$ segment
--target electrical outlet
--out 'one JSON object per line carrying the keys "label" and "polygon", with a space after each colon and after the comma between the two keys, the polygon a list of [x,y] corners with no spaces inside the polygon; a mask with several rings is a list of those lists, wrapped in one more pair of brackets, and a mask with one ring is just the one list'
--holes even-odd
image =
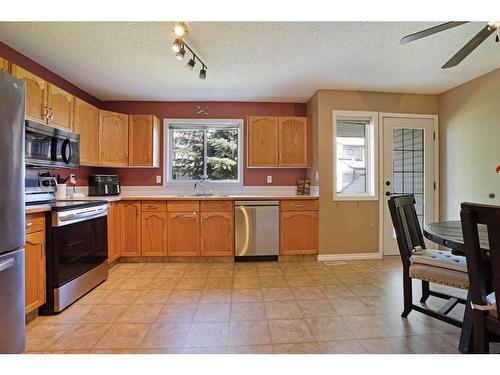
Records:
{"label": "electrical outlet", "polygon": [[272,176],[270,175],[271,176],[267,176],[267,183],[270,184],[272,183]]}
{"label": "electrical outlet", "polygon": [[161,183],[162,181],[162,177],[163,176],[159,175],[157,176],[156,177],[156,183]]}
{"label": "electrical outlet", "polygon": [[74,174],[70,174],[69,177],[69,184],[71,185],[75,185],[76,183],[76,175]]}
{"label": "electrical outlet", "polygon": [[315,175],[316,181],[319,181],[319,171],[316,171]]}

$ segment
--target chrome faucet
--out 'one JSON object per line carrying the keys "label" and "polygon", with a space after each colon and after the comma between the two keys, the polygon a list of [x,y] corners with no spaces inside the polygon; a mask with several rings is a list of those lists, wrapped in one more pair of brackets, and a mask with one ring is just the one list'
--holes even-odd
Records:
{"label": "chrome faucet", "polygon": [[201,188],[202,190],[202,195],[207,195],[207,188],[206,184],[208,179],[208,175],[207,175],[203,174],[205,175],[200,176],[200,180],[195,182],[194,187],[193,187],[196,193],[197,188]]}

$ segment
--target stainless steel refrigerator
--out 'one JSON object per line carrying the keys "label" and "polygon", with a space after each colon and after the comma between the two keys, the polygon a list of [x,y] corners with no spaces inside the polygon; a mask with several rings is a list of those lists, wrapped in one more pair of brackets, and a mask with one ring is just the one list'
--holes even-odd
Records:
{"label": "stainless steel refrigerator", "polygon": [[0,353],[19,353],[23,351],[25,346],[25,319],[24,248],[25,234],[24,179],[25,174],[24,153],[24,124],[25,102],[25,86],[23,81],[0,71],[0,170],[2,174],[2,180],[0,184]]}

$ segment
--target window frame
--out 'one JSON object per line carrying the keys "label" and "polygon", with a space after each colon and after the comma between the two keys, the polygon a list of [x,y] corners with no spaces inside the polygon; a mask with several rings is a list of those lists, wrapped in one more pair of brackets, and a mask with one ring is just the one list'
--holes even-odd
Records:
{"label": "window frame", "polygon": [[[165,185],[178,187],[187,186],[192,187],[194,182],[198,180],[176,180],[172,179],[173,150],[171,146],[171,135],[170,137],[171,124],[177,127],[182,126],[190,127],[188,126],[211,125],[224,125],[229,127],[231,125],[238,128],[238,180],[206,180],[211,184],[222,186],[242,186],[243,182],[243,160],[242,139],[244,135],[243,132],[243,119],[164,119],[164,147],[163,151],[164,157],[164,167]],[[206,154],[206,146],[204,151]],[[204,141],[206,144],[206,139]]]}
{"label": "window frame", "polygon": [[[379,200],[378,191],[378,180],[379,182],[378,167],[379,162],[378,155],[379,132],[378,123],[378,112],[364,111],[346,111],[332,110],[333,144],[333,195],[333,201],[374,201]],[[370,120],[370,124],[367,127],[365,134],[366,146],[365,144],[366,160],[366,169],[367,193],[337,193],[337,119]]]}

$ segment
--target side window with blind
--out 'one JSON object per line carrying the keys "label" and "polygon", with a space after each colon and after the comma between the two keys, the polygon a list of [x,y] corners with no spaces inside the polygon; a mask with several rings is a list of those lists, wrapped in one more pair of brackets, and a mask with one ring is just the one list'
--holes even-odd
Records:
{"label": "side window with blind", "polygon": [[334,200],[343,200],[376,199],[376,127],[377,118],[376,114],[363,112],[352,112],[334,111],[333,120],[334,118],[334,153],[335,157],[334,164],[335,168],[334,175]]}

